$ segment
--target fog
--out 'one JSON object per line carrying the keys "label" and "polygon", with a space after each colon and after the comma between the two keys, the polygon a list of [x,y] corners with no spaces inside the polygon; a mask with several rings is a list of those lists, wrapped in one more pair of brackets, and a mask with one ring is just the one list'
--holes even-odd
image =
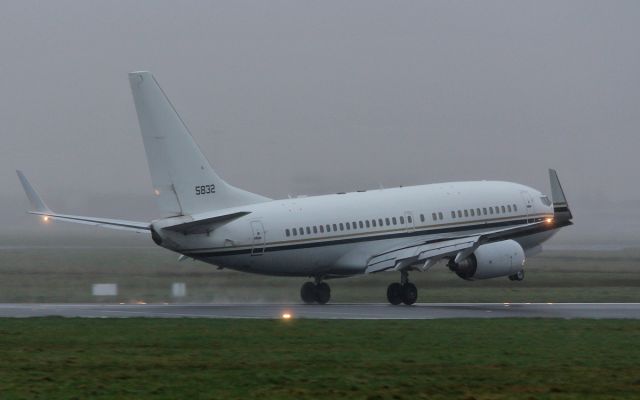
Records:
{"label": "fog", "polygon": [[[496,179],[520,182],[548,192],[547,167],[557,168],[577,223],[559,235],[558,241],[637,241],[640,224],[637,152],[640,148],[640,3],[636,1],[508,1],[458,2],[324,1],[320,2],[80,1],[33,2],[4,1],[0,18],[0,188],[0,231],[39,230],[37,218],[24,215],[28,205],[14,171],[21,168],[55,210],[62,212],[144,220],[156,217],[146,161],[126,73],[135,70],[152,70],[218,173],[234,185],[274,198],[456,180]],[[60,233],[87,227],[62,228]]]}

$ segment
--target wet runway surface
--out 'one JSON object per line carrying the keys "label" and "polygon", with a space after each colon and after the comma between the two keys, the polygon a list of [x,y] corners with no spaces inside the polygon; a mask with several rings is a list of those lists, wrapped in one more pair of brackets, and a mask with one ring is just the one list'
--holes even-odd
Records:
{"label": "wet runway surface", "polygon": [[0,304],[0,317],[35,317],[48,316],[110,318],[143,317],[154,318],[250,318],[269,319],[282,318],[284,314],[290,314],[292,318],[329,319],[431,319],[454,318],[560,318],[567,319],[578,318],[601,319],[640,319],[640,303],[423,303],[410,306],[393,306],[386,304],[338,304],[316,305],[290,304]]}

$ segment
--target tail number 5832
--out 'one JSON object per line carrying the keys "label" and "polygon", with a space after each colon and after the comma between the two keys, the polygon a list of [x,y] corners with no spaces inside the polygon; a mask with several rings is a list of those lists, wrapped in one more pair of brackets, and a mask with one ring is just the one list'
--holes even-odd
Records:
{"label": "tail number 5832", "polygon": [[214,183],[209,185],[205,185],[195,186],[195,194],[198,195],[202,195],[211,194],[215,193],[215,187]]}

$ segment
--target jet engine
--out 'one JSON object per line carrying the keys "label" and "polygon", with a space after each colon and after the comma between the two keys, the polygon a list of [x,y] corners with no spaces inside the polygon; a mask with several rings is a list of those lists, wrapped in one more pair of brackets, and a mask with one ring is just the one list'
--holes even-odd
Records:
{"label": "jet engine", "polygon": [[479,246],[471,255],[456,264],[453,259],[448,263],[448,267],[462,279],[469,280],[485,279],[512,275],[522,270],[525,262],[525,254],[523,249],[520,244],[513,240],[507,240]]}

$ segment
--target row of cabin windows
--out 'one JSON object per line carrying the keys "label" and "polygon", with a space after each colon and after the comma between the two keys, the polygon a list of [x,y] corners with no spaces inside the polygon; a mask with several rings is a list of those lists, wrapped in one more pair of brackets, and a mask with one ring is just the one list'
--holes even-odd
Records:
{"label": "row of cabin windows", "polygon": [[[433,221],[442,220],[444,217],[442,212],[435,212],[433,213],[432,214],[432,219]],[[424,214],[420,214],[420,220],[421,222],[425,222],[425,218]]]}
{"label": "row of cabin windows", "polygon": [[513,204],[514,205],[488,207],[451,211],[451,217],[456,218],[469,217],[498,214],[504,214],[513,212],[517,212],[517,205]]}
{"label": "row of cabin windows", "polygon": [[[331,224],[285,229],[285,234],[287,237],[294,236],[298,236],[322,233],[339,232],[337,231],[364,229],[388,226],[400,224],[405,225],[405,216],[398,217],[382,218],[362,221]],[[451,217],[456,218],[480,216],[485,215],[504,214],[513,212],[517,212],[517,207],[514,203],[513,205],[489,207],[451,211]],[[442,212],[432,212],[432,221],[443,220],[444,216]],[[410,224],[413,223],[412,218],[409,214],[406,218],[406,222]],[[424,214],[420,214],[420,221],[424,223],[426,219]]]}
{"label": "row of cabin windows", "polygon": [[[403,225],[405,224],[405,219],[404,215],[399,217],[383,218],[361,221],[357,221],[313,226],[285,229],[285,234],[287,237],[292,236],[316,234],[328,232],[326,233],[350,230],[364,229],[396,225],[398,224]],[[414,222],[411,216],[406,216],[406,222],[410,224]]]}

